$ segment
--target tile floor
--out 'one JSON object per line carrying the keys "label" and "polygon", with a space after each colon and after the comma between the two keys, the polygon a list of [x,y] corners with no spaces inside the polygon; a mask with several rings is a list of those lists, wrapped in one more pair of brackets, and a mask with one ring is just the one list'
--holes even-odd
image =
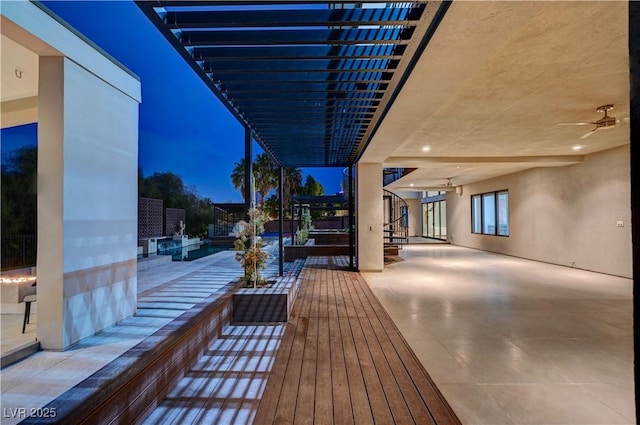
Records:
{"label": "tile floor", "polygon": [[365,278],[464,424],[634,424],[634,395],[632,321],[632,280],[442,244],[407,245],[401,253],[403,260],[386,267],[382,273],[363,273]]}
{"label": "tile floor", "polygon": [[[44,406],[131,348],[201,300],[210,296],[229,282],[244,274],[232,251],[225,251],[191,262],[175,262],[138,272],[138,314],[105,329],[97,335],[84,339],[72,347],[62,352],[41,351],[0,371],[0,424],[7,425],[18,423],[25,417],[23,412],[15,409],[24,408],[26,412]],[[271,262],[266,271],[267,275],[277,275],[277,262]],[[35,336],[38,316],[32,316],[34,324],[27,328]],[[2,326],[11,325],[2,314]],[[9,339],[10,334],[1,336]],[[180,299],[175,297],[176,293],[180,294]],[[166,308],[170,302],[172,308]]]}

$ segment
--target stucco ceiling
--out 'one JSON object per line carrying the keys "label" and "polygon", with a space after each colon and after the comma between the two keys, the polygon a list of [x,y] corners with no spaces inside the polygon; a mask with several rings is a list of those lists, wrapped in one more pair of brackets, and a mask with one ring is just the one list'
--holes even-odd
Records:
{"label": "stucco ceiling", "polygon": [[2,128],[34,122],[37,120],[38,69],[38,55],[22,46],[4,35],[0,37],[0,50],[1,76],[0,95],[2,116],[1,123]]}
{"label": "stucco ceiling", "polygon": [[391,189],[439,187],[450,178],[455,186],[535,167],[568,165],[581,161],[584,155],[629,143],[629,125],[624,120],[611,129],[601,129],[584,139],[579,138],[596,126],[557,125],[568,122],[591,122],[603,117],[595,108],[604,104],[615,105],[610,114],[621,119],[629,116],[628,11],[627,2],[463,2],[453,2],[437,31],[361,159],[365,162],[382,162],[385,167],[414,167],[418,169],[387,187]]}

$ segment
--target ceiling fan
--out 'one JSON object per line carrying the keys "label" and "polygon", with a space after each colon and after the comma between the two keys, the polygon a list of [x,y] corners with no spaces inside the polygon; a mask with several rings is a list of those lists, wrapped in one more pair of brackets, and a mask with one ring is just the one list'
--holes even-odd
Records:
{"label": "ceiling fan", "polygon": [[584,139],[588,137],[598,130],[605,129],[609,129],[615,127],[619,123],[628,121],[628,117],[620,119],[608,115],[608,112],[613,109],[614,105],[612,104],[608,104],[600,106],[596,109],[597,112],[604,113],[604,116],[596,121],[592,122],[584,122],[562,123],[558,123],[558,125],[595,125],[595,128],[581,136],[580,139]]}

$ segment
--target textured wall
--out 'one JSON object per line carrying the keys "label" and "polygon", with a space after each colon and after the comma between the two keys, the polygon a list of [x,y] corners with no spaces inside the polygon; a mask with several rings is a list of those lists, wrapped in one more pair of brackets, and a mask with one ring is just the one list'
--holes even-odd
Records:
{"label": "textured wall", "polygon": [[409,236],[422,236],[422,208],[421,203],[419,198],[414,198],[408,199],[404,198],[408,206],[409,214],[408,223],[409,221]]}
{"label": "textured wall", "polygon": [[163,200],[161,199],[146,198],[140,197],[138,200],[138,238],[152,238],[162,236],[163,218]]}
{"label": "textured wall", "polygon": [[[447,195],[450,241],[454,244],[567,266],[573,263],[574,267],[626,277],[630,277],[632,272],[629,145],[586,156],[582,164],[555,168],[539,168],[488,180],[464,187],[463,197],[453,193]],[[510,199],[510,237],[505,237],[471,234],[470,195],[508,188]],[[623,221],[624,227],[617,227],[617,221]]]}
{"label": "textured wall", "polygon": [[384,265],[383,246],[383,205],[382,176],[382,165],[378,163],[358,163],[356,171],[356,182],[357,186],[356,195],[357,227],[357,257],[359,269],[363,271],[381,271]]}
{"label": "textured wall", "polygon": [[56,57],[40,57],[40,90],[38,212],[38,285],[39,311],[38,338],[45,349],[62,349],[122,319],[135,313],[137,292],[137,177],[138,101],[68,58]]}

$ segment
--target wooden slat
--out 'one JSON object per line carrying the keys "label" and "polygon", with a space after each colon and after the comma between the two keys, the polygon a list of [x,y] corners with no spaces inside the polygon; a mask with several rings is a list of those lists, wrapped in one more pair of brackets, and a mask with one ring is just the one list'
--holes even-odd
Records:
{"label": "wooden slat", "polygon": [[365,424],[374,424],[373,415],[367,393],[360,363],[359,362],[349,322],[350,318],[340,318],[338,320],[342,338],[345,362],[345,366],[348,378],[351,406],[355,423],[356,425]]}
{"label": "wooden slat", "polygon": [[334,415],[333,407],[332,378],[332,374],[330,337],[329,323],[334,319],[323,318],[319,318],[317,322],[318,326],[317,352],[316,365],[316,377],[315,382],[316,386],[315,393],[316,400],[315,404],[314,423],[321,425],[334,423],[333,419]]}
{"label": "wooden slat", "polygon": [[349,323],[352,333],[358,360],[364,380],[368,397],[375,423],[390,424],[394,423],[388,403],[383,390],[382,383],[376,371],[374,362],[366,342],[359,320],[355,317],[349,319]]}
{"label": "wooden slat", "polygon": [[307,330],[299,385],[295,413],[294,423],[302,425],[310,424],[314,424],[314,413],[316,398],[316,371],[318,344],[318,319],[309,317]]}
{"label": "wooden slat", "polygon": [[333,417],[336,424],[350,425],[354,424],[354,416],[352,412],[352,407],[349,382],[347,374],[343,344],[343,339],[338,318],[332,318],[328,321],[329,329],[329,338],[331,373],[331,389],[333,396]]}
{"label": "wooden slat", "polygon": [[285,337],[286,344],[280,349],[256,417],[256,424],[278,423],[355,425],[366,424],[423,424],[456,425],[460,423],[378,300],[360,275],[346,270],[347,262],[344,258],[309,257],[300,275],[301,287]]}
{"label": "wooden slat", "polygon": [[370,289],[364,279],[358,275],[358,283],[361,287],[369,289],[363,292],[371,303],[379,306],[377,317],[385,331],[390,343],[401,360],[404,367],[421,397],[431,416],[435,418],[454,418],[447,422],[438,422],[441,423],[451,423],[455,424],[459,423],[455,414],[415,355],[389,315],[384,309],[379,301]]}

